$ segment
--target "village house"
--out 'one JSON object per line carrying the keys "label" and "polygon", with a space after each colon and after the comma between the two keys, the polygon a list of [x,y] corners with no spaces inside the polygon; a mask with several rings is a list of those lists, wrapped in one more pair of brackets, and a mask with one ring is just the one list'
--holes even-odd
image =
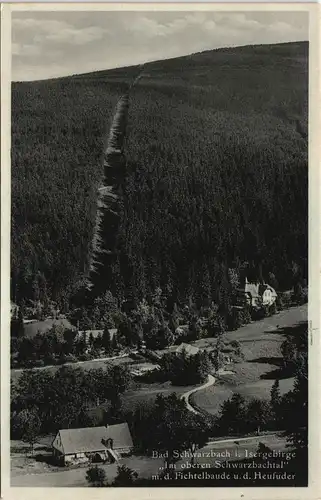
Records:
{"label": "village house", "polygon": [[141,363],[141,364],[133,366],[130,370],[130,373],[134,376],[141,376],[146,374],[160,369],[160,367],[161,366],[150,363]]}
{"label": "village house", "polygon": [[190,344],[185,343],[181,343],[180,345],[175,348],[174,352],[177,354],[181,354],[184,350],[186,354],[188,356],[193,356],[199,353],[200,349],[197,347]]}
{"label": "village house", "polygon": [[247,278],[245,278],[244,286],[238,290],[238,296],[244,300],[247,304],[255,308],[259,308],[263,306],[270,306],[276,301],[277,295],[276,291],[269,285],[265,283],[255,282],[249,282]]}
{"label": "village house", "polygon": [[277,294],[275,290],[269,285],[264,283],[259,286],[259,291],[260,295],[262,298],[262,302],[263,306],[270,306],[275,302],[277,298]]}
{"label": "village house", "polygon": [[123,455],[127,455],[131,453],[133,448],[133,443],[129,428],[127,423],[122,423],[118,424],[97,427],[73,429],[60,429],[52,442],[53,454],[59,464],[66,465],[77,464],[89,462],[118,462]]}

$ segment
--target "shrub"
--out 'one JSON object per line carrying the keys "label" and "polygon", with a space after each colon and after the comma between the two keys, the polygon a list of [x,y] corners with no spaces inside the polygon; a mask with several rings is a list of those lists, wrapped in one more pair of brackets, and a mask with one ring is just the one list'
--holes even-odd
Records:
{"label": "shrub", "polygon": [[55,365],[56,363],[56,359],[54,355],[49,355],[44,358],[44,364],[47,365]]}
{"label": "shrub", "polygon": [[276,302],[274,302],[269,308],[269,313],[271,316],[276,314],[277,310]]}
{"label": "shrub", "polygon": [[65,359],[66,359],[66,362],[71,362],[73,363],[77,362],[77,358],[73,355],[67,355]]}
{"label": "shrub", "polygon": [[82,361],[87,361],[91,359],[90,355],[87,353],[83,353],[85,354],[81,354],[79,357],[79,360]]}
{"label": "shrub", "polygon": [[105,470],[96,466],[89,468],[86,473],[86,479],[89,485],[89,486],[96,487],[103,487],[107,485],[106,478],[106,474]]}
{"label": "shrub", "polygon": [[60,356],[59,357],[56,362],[58,363],[56,364],[62,364],[66,363],[67,359],[67,355],[66,357],[64,354]]}
{"label": "shrub", "polygon": [[44,360],[40,359],[36,360],[35,359],[34,366],[37,367],[43,367],[45,363],[44,364]]}
{"label": "shrub", "polygon": [[297,283],[294,287],[294,291],[292,297],[293,302],[294,302],[299,305],[301,305],[308,302],[308,296],[306,292],[304,291],[302,286],[301,283]]}
{"label": "shrub", "polygon": [[251,316],[249,307],[244,307],[243,312],[242,310],[241,320],[243,325],[249,324],[251,321]]}
{"label": "shrub", "polygon": [[163,356],[160,362],[161,370],[167,379],[171,381],[173,385],[193,385],[204,381],[213,367],[212,362],[207,352],[200,352],[194,355],[190,355],[184,350],[179,353],[168,353]]}
{"label": "shrub", "polygon": [[99,358],[101,356],[102,352],[100,350],[93,348],[90,351],[90,355],[94,357],[92,358]]}
{"label": "shrub", "polygon": [[236,330],[242,326],[242,313],[243,313],[242,309],[238,309],[234,307],[233,307],[230,312],[227,319],[227,325],[229,330]]}
{"label": "shrub", "polygon": [[212,314],[208,319],[206,323],[205,328],[207,332],[207,336],[210,337],[218,337],[219,335],[224,333],[226,329],[226,326],[224,320],[221,316],[214,314]]}
{"label": "shrub", "polygon": [[282,309],[286,309],[290,307],[292,302],[292,299],[289,293],[283,292],[278,295],[278,299],[277,302],[282,304]]}
{"label": "shrub", "polygon": [[117,467],[117,475],[114,480],[113,482],[113,486],[122,486],[124,487],[132,485],[138,477],[138,473],[124,465],[122,465]]}
{"label": "shrub", "polygon": [[252,308],[251,311],[251,317],[253,321],[258,321],[264,318],[265,316],[265,312],[264,308]]}
{"label": "shrub", "polygon": [[282,297],[281,294],[278,294],[276,300],[275,305],[276,303],[276,308],[278,311],[282,311],[284,308],[284,302]]}

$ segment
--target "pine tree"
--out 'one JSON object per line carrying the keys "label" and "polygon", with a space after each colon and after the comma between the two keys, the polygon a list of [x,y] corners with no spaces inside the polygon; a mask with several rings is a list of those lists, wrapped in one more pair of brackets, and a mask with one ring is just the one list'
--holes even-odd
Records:
{"label": "pine tree", "polygon": [[90,331],[89,338],[88,342],[90,347],[92,348],[94,345],[94,339],[92,331],[91,333]]}
{"label": "pine tree", "polygon": [[272,388],[271,389],[271,398],[270,403],[271,401],[271,407],[274,417],[276,424],[278,423],[279,415],[279,411],[281,398],[279,384],[279,379],[276,379],[273,384]]}
{"label": "pine tree", "polygon": [[25,335],[24,320],[23,313],[21,308],[19,308],[17,319],[17,335],[18,337],[22,337]]}
{"label": "pine tree", "polygon": [[258,398],[253,398],[248,404],[246,412],[246,422],[250,431],[255,430],[259,434],[262,427],[265,428],[269,424],[271,415],[270,414],[270,408],[269,403],[265,401]]}
{"label": "pine tree", "polygon": [[105,326],[103,333],[102,340],[102,345],[104,349],[106,354],[110,354],[112,350],[112,342],[110,337],[110,333],[108,327],[109,326]]}
{"label": "pine tree", "polygon": [[97,337],[94,340],[94,345],[95,349],[101,349],[103,346],[103,338],[100,332]]}
{"label": "pine tree", "polygon": [[36,275],[33,280],[32,285],[32,290],[33,294],[32,298],[34,302],[38,302],[40,299],[40,292],[39,281],[39,277],[40,276]]}
{"label": "pine tree", "polygon": [[36,406],[30,410],[26,409],[21,411],[18,415],[18,424],[20,432],[21,432],[22,440],[30,445],[32,453],[33,453],[35,443],[39,437],[41,427],[41,423]]}
{"label": "pine tree", "polygon": [[93,328],[98,328],[99,326],[100,319],[101,317],[101,313],[99,307],[96,305],[93,309],[92,313],[91,314],[92,324]]}
{"label": "pine tree", "polygon": [[112,351],[117,351],[119,348],[118,340],[117,338],[117,334],[114,333],[114,334],[111,341],[111,347]]}
{"label": "pine tree", "polygon": [[122,465],[117,467],[117,474],[112,484],[113,486],[117,486],[124,487],[132,486],[135,481],[138,477],[138,473],[135,471],[124,465]]}
{"label": "pine tree", "polygon": [[221,408],[221,415],[220,420],[222,429],[223,429],[229,432],[234,432],[238,433],[242,432],[245,428],[247,423],[245,418],[246,414],[246,403],[244,397],[238,393],[234,393],[232,397],[224,402]]}
{"label": "pine tree", "polygon": [[197,304],[199,308],[203,306],[208,307],[211,301],[211,280],[209,271],[208,266],[204,263],[202,266],[199,278],[198,291],[197,295],[198,297]]}

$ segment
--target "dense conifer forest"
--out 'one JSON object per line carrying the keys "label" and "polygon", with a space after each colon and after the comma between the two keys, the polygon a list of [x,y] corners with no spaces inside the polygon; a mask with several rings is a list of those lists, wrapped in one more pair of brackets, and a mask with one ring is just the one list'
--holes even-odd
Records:
{"label": "dense conifer forest", "polygon": [[[307,280],[308,194],[307,105],[308,87],[308,43],[294,43],[222,49],[169,60],[145,64],[140,80],[130,89],[127,131],[124,151],[127,163],[122,189],[121,215],[117,236],[116,252],[119,257],[112,270],[112,280],[105,285],[119,301],[147,298],[160,286],[168,299],[168,307],[192,300],[204,304],[212,300],[218,304],[228,301],[231,292],[228,269],[241,269],[246,261],[250,271],[268,281],[279,290],[289,289]],[[88,271],[90,248],[95,225],[96,195],[102,172],[102,154],[116,102],[137,74],[137,67],[133,67],[38,82],[12,84],[12,299],[18,303],[26,299],[54,300],[67,309],[81,287]]]}

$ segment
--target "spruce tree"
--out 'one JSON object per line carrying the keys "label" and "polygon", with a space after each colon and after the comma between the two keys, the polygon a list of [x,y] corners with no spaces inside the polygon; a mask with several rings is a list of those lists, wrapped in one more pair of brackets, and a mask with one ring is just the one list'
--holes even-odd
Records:
{"label": "spruce tree", "polygon": [[110,354],[112,350],[112,343],[110,334],[109,330],[107,326],[106,325],[103,332],[102,341],[102,345],[104,349],[106,354]]}
{"label": "spruce tree", "polygon": [[25,333],[24,322],[23,318],[23,314],[21,308],[19,308],[18,315],[16,332],[16,336],[20,338],[23,337],[24,337]]}
{"label": "spruce tree", "polygon": [[119,348],[118,340],[117,338],[117,334],[114,334],[111,341],[111,347],[112,351],[117,351]]}
{"label": "spruce tree", "polygon": [[90,347],[92,348],[94,345],[94,339],[93,334],[91,331],[89,335],[89,340],[88,342]]}
{"label": "spruce tree", "polygon": [[279,410],[281,398],[279,384],[279,379],[276,379],[273,384],[273,385],[271,389],[271,407],[275,421],[275,422],[277,426],[279,415]]}

